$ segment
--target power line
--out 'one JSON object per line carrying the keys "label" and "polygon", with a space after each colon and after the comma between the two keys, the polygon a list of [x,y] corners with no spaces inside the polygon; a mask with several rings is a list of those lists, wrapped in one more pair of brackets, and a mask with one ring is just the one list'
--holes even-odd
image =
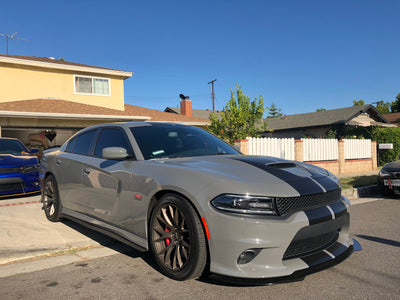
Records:
{"label": "power line", "polygon": [[[156,98],[165,99],[178,98],[174,95],[175,96],[146,96],[130,95],[125,95],[125,97],[136,98]],[[209,94],[198,94],[194,95],[191,95],[191,97],[203,97],[211,95]]]}

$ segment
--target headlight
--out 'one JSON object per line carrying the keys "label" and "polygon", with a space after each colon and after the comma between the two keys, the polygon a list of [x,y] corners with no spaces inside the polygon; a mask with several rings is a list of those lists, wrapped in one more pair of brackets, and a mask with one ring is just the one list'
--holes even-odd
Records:
{"label": "headlight", "polygon": [[264,197],[241,195],[234,195],[224,194],[226,195],[221,195],[211,201],[211,204],[216,208],[220,210],[237,213],[248,214],[277,215],[274,205],[274,199],[269,197]]}
{"label": "headlight", "polygon": [[24,171],[22,172],[27,173],[31,173],[37,171],[38,171],[38,165],[31,165],[29,166],[25,166],[24,169]]}

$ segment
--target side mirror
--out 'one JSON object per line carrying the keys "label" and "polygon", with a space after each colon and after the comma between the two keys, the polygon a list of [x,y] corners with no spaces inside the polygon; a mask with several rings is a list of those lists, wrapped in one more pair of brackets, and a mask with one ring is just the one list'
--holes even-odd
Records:
{"label": "side mirror", "polygon": [[102,150],[102,156],[104,159],[117,160],[122,160],[128,157],[128,154],[126,149],[121,147],[107,147]]}
{"label": "side mirror", "polygon": [[34,154],[39,152],[39,150],[35,148],[32,148],[30,151],[31,154]]}

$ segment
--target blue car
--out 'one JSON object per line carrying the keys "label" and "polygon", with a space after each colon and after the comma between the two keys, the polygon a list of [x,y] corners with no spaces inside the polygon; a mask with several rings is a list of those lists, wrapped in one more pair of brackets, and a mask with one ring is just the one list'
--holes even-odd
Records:
{"label": "blue car", "polygon": [[37,157],[31,154],[39,152],[37,149],[28,150],[20,140],[11,138],[0,138],[0,197],[20,195],[34,193],[40,191],[39,174],[38,169],[39,161]]}

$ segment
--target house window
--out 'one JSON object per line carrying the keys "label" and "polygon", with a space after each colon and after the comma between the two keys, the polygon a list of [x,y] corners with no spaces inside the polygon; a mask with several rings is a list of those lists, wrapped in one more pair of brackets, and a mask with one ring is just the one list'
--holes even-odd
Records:
{"label": "house window", "polygon": [[86,76],[82,76],[74,75],[74,81],[75,93],[82,94],[88,94],[108,96],[110,95],[110,80],[107,78],[103,78]]}

